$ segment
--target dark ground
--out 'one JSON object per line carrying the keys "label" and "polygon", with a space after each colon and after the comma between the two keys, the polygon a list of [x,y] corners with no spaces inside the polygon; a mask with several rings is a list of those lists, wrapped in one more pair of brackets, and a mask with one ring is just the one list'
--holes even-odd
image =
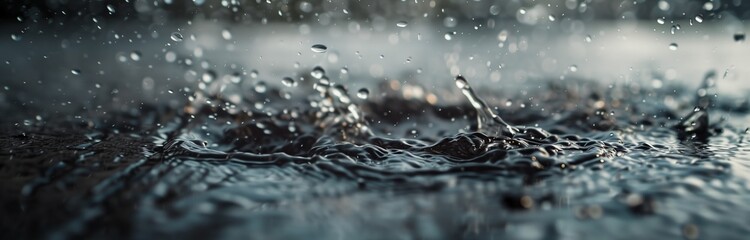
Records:
{"label": "dark ground", "polygon": [[[147,154],[153,145],[144,139],[126,134],[118,134],[87,136],[83,133],[92,131],[82,126],[59,126],[26,132],[20,130],[7,128],[0,136],[0,176],[0,202],[3,214],[0,215],[0,239],[33,239],[46,237],[45,234],[65,224],[75,216],[86,215],[80,213],[95,201],[104,201],[109,213],[106,218],[97,218],[89,223],[96,225],[116,226],[116,229],[98,229],[99,233],[89,234],[105,234],[109,236],[126,236],[128,227],[122,219],[128,217],[130,212],[136,205],[128,196],[128,192],[102,188],[108,179],[120,177],[127,178],[145,173],[153,164],[148,161],[138,164]],[[92,193],[110,191],[104,199],[91,199]],[[129,171],[122,170],[131,166],[138,166]],[[139,188],[132,186],[131,192]],[[118,174],[124,171],[128,174]]]}

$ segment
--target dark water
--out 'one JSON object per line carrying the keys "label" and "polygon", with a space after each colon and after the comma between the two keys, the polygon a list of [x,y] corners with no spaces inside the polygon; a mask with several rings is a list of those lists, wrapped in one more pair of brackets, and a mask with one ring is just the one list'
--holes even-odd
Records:
{"label": "dark water", "polygon": [[[173,91],[191,99],[183,108],[145,105],[135,112],[116,112],[92,121],[86,142],[71,147],[79,150],[81,160],[93,152],[92,147],[116,134],[155,143],[149,147],[129,147],[145,157],[134,161],[122,161],[116,156],[111,159],[114,171],[90,188],[72,218],[40,235],[51,238],[110,237],[165,239],[197,238],[244,239],[596,239],[673,238],[741,239],[750,232],[747,222],[750,215],[749,156],[745,141],[747,108],[718,96],[714,86],[721,83],[721,76],[709,71],[698,90],[676,85],[660,89],[642,88],[635,84],[602,86],[590,81],[542,81],[536,91],[509,94],[501,101],[486,102],[482,99],[498,93],[472,87],[472,79],[445,77],[447,82],[455,81],[455,88],[433,93],[422,86],[387,80],[365,91],[330,81],[321,67],[279,88],[254,81],[252,90],[238,96],[215,90],[235,83],[216,81],[201,91]],[[31,199],[39,189],[51,184],[49,176],[72,175],[83,166],[59,164],[45,169],[46,173],[24,185],[21,203],[25,209],[35,205],[22,199]],[[442,99],[457,99],[454,104]]]}
{"label": "dark water", "polygon": [[750,148],[745,139],[750,128],[750,90],[745,83],[750,45],[744,43],[750,9],[746,1],[435,1],[199,0],[187,1],[157,0],[91,1],[47,0],[43,1],[9,1],[0,8],[0,162],[0,239],[746,239],[750,232]]}

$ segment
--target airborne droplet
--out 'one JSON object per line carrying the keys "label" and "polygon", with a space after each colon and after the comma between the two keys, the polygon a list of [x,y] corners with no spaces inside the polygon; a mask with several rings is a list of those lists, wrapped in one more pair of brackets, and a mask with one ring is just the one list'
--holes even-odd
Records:
{"label": "airborne droplet", "polygon": [[293,87],[297,85],[297,82],[293,79],[290,77],[284,77],[282,80],[282,84],[283,84],[288,87]]}
{"label": "airborne droplet", "polygon": [[445,40],[452,40],[452,38],[454,34],[453,32],[446,32],[444,36]]}
{"label": "airborne droplet", "polygon": [[696,22],[701,23],[702,23],[704,19],[703,19],[702,15],[696,15],[698,16],[694,16],[696,17],[694,18]]}
{"label": "airborne droplet", "polygon": [[211,82],[215,79],[217,75],[215,71],[211,70],[207,70],[201,77],[201,80],[206,83],[210,83]]}
{"label": "airborne droplet", "polygon": [[681,28],[679,24],[675,24],[677,25],[672,25],[671,30],[670,28],[670,33],[673,34],[675,34],[677,30],[681,30],[679,29]]}
{"label": "airborne droplet", "polygon": [[735,33],[733,37],[734,37],[734,41],[737,42],[744,42],[745,40],[745,33]]}
{"label": "airborne droplet", "polygon": [[669,49],[674,51],[678,49],[678,44],[676,43],[672,43],[669,45]]}
{"label": "airborne droplet", "polygon": [[310,74],[313,77],[317,79],[321,79],[325,74],[325,72],[323,68],[319,66],[315,66],[317,67],[314,67]]}
{"label": "airborne droplet", "polygon": [[267,89],[267,86],[265,82],[263,81],[259,81],[255,84],[254,89],[257,93],[265,93]]}
{"label": "airborne droplet", "polygon": [[130,54],[130,58],[134,61],[139,61],[141,57],[141,53],[138,51],[132,51]]}
{"label": "airborne droplet", "polygon": [[312,45],[311,50],[316,53],[323,53],[327,51],[327,46],[326,46],[322,44],[314,44],[316,45]]}
{"label": "airborne droplet", "polygon": [[366,88],[362,88],[357,92],[357,96],[361,99],[367,99],[369,96],[369,90]]}
{"label": "airborne droplet", "polygon": [[180,42],[184,40],[184,38],[182,34],[178,32],[174,32],[172,33],[170,38],[174,41],[176,42]]}
{"label": "airborne droplet", "polygon": [[231,74],[230,79],[231,82],[237,84],[241,82],[242,81],[242,77],[241,73],[237,72],[235,72]]}
{"label": "airborne droplet", "polygon": [[455,78],[455,83],[458,88],[461,89],[468,89],[469,87],[467,80],[463,77],[464,76],[459,75]]}
{"label": "airborne droplet", "polygon": [[223,29],[225,30],[222,30],[221,34],[223,38],[223,39],[227,40],[231,40],[232,39],[232,35],[230,31],[227,29]]}

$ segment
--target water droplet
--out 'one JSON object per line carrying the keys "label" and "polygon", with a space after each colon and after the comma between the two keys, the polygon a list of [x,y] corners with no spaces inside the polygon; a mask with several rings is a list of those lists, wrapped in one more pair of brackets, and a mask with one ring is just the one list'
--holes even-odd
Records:
{"label": "water droplet", "polygon": [[325,76],[324,76],[319,79],[319,83],[324,86],[332,85],[331,84],[331,83],[329,79]]}
{"label": "water droplet", "polygon": [[745,33],[735,33],[733,37],[734,37],[734,41],[737,42],[744,42],[745,40]]}
{"label": "water droplet", "polygon": [[259,72],[256,70],[252,70],[250,73],[250,77],[254,79],[258,77],[259,76]]}
{"label": "water droplet", "polygon": [[234,72],[230,77],[230,81],[233,83],[237,84],[241,82],[242,80],[241,73],[237,72]]}
{"label": "water droplet", "polygon": [[325,74],[325,72],[323,68],[319,66],[315,66],[317,67],[314,67],[310,74],[312,76],[317,79],[321,79]]}
{"label": "water droplet", "polygon": [[585,40],[585,42],[589,43],[593,40],[592,39],[591,35],[587,35],[584,40]]}
{"label": "water droplet", "polygon": [[174,92],[173,90],[169,89],[166,91],[171,94],[175,93]]}
{"label": "water droplet", "polygon": [[396,23],[396,26],[402,28],[407,27],[408,23],[407,21],[400,21]]}
{"label": "water droplet", "polygon": [[704,20],[702,15],[696,15],[698,16],[694,16],[696,17],[694,18],[696,22],[700,23],[704,22],[702,21]]}
{"label": "water droplet", "polygon": [[671,29],[670,27],[670,32],[671,34],[675,34],[677,30],[681,30],[679,29],[681,28],[679,24],[675,24],[677,25],[672,25]]}
{"label": "water droplet", "polygon": [[322,44],[314,44],[316,45],[312,45],[311,50],[316,53],[323,53],[327,51],[327,46],[326,46]]}
{"label": "water droplet", "polygon": [[384,55],[381,54],[379,57],[380,59],[384,59]]}
{"label": "water droplet", "polygon": [[518,12],[523,15],[527,13],[527,11],[525,9],[521,8]]}
{"label": "water droplet", "polygon": [[202,81],[208,83],[212,82],[216,77],[216,73],[212,70],[207,70],[201,77]]}
{"label": "water droplet", "polygon": [[362,88],[357,92],[357,96],[361,99],[367,99],[369,96],[369,90],[366,88]]}
{"label": "water droplet", "polygon": [[282,84],[288,87],[293,87],[297,85],[297,82],[293,79],[290,77],[284,77],[282,80]]}
{"label": "water droplet", "polygon": [[665,23],[665,19],[663,18],[657,18],[657,20],[656,20],[658,24],[663,25]]}
{"label": "water droplet", "polygon": [[672,43],[669,45],[669,49],[674,51],[678,49],[678,44],[676,43]]}
{"label": "water droplet", "polygon": [[81,70],[77,69],[73,69],[72,68],[71,73],[75,75],[79,75],[81,74]]}
{"label": "water droplet", "polygon": [[221,33],[222,37],[226,40],[228,40],[232,39],[232,35],[230,31],[226,29],[223,29]]}
{"label": "water droplet", "polygon": [[455,81],[456,86],[460,89],[468,89],[469,87],[467,80],[463,77],[463,76],[460,75],[456,76]]}
{"label": "water droplet", "polygon": [[342,67],[340,71],[341,73],[342,74],[348,74],[349,71],[347,67]]}
{"label": "water droplet", "polygon": [[267,89],[267,86],[265,82],[263,81],[259,81],[255,84],[254,89],[257,93],[265,93]]}
{"label": "water droplet", "polygon": [[570,71],[573,72],[577,72],[578,68],[577,65],[571,65],[569,68]]}
{"label": "water droplet", "polygon": [[130,58],[134,61],[139,61],[141,57],[141,53],[138,51],[132,51],[130,54]]}
{"label": "water droplet", "polygon": [[455,33],[453,32],[446,32],[444,36],[445,40],[452,40],[454,34],[455,36]]}
{"label": "water droplet", "polygon": [[180,42],[184,40],[184,38],[182,34],[178,32],[173,32],[171,35],[171,39],[176,42]]}
{"label": "water droplet", "polygon": [[548,17],[549,21],[555,21],[556,19],[553,15],[549,15]]}
{"label": "water droplet", "polygon": [[455,18],[451,17],[446,17],[445,19],[444,17],[443,23],[445,27],[452,28],[456,26],[457,24],[457,20]]}
{"label": "water droplet", "polygon": [[493,5],[491,6],[490,6],[489,10],[490,14],[495,15],[499,15],[500,13],[500,9],[497,5]]}
{"label": "water droplet", "polygon": [[11,34],[11,39],[14,41],[19,41],[21,40],[21,36],[15,34]]}
{"label": "water droplet", "polygon": [[115,13],[116,10],[113,5],[109,4],[107,5],[106,6],[107,10],[111,13]]}
{"label": "water droplet", "polygon": [[171,63],[176,61],[177,56],[174,52],[170,51],[165,54],[165,59],[166,61]]}

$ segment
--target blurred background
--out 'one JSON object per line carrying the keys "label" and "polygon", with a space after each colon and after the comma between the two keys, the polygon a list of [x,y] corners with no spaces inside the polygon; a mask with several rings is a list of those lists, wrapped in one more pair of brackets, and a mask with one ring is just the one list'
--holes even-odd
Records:
{"label": "blurred background", "polygon": [[[70,1],[66,0],[40,1],[11,1],[0,7],[0,42],[2,49],[0,107],[19,113],[8,119],[17,124],[50,114],[77,112],[100,114],[106,110],[131,110],[145,104],[157,103],[178,107],[195,91],[247,91],[258,84],[281,85],[283,77],[300,78],[316,66],[322,66],[336,83],[346,81],[349,88],[369,87],[386,79],[423,86],[428,91],[440,93],[438,101],[453,101],[452,77],[461,74],[490,92],[537,89],[536,81],[587,79],[607,84],[633,84],[660,89],[675,84],[693,88],[707,71],[715,70],[726,80],[718,85],[721,93],[741,98],[749,92],[741,80],[750,73],[744,66],[750,50],[744,41],[750,4],[739,0],[691,1],[686,0],[634,1],[577,0],[523,1],[430,0],[348,1],[195,0],[191,1],[157,0]],[[311,51],[311,46],[317,44],[327,46],[324,52]]]}

